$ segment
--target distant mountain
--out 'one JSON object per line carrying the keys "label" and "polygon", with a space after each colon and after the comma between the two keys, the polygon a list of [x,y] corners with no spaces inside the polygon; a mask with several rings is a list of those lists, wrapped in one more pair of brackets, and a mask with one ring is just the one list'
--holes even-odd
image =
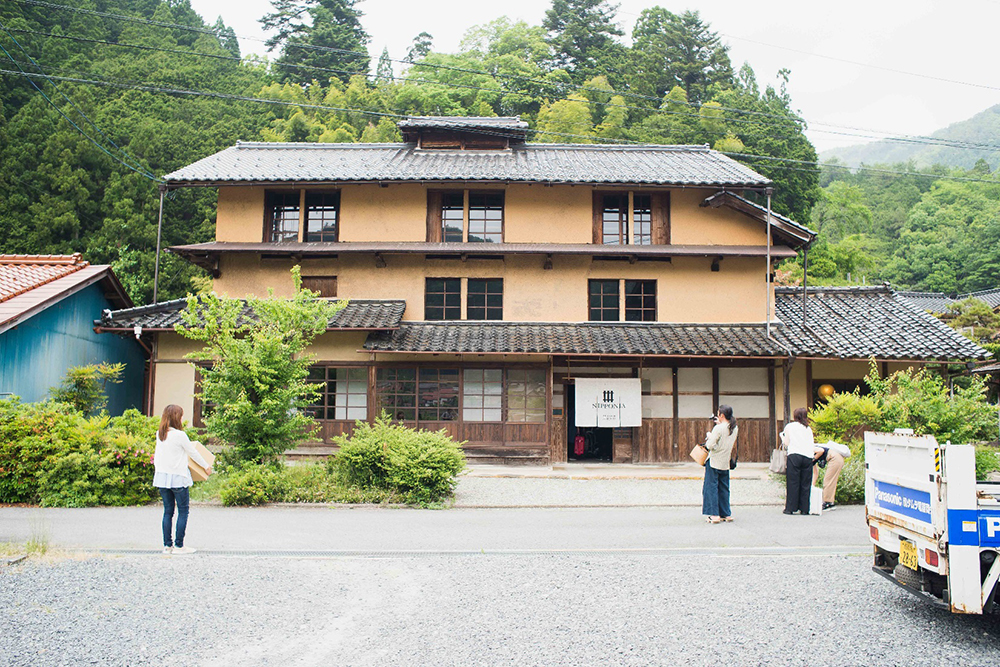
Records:
{"label": "distant mountain", "polygon": [[932,133],[930,137],[977,144],[991,144],[998,147],[972,149],[921,143],[907,143],[883,140],[825,151],[820,154],[822,162],[835,158],[850,166],[865,164],[906,162],[912,159],[919,167],[940,164],[955,167],[970,168],[982,157],[989,165],[991,170],[996,170],[1000,164],[1000,105],[995,105],[966,120],[955,123]]}

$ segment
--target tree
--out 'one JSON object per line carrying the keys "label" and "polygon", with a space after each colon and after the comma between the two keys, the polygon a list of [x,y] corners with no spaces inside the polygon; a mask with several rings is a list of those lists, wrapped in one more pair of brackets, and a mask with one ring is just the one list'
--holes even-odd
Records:
{"label": "tree", "polygon": [[407,52],[405,60],[412,63],[422,59],[428,55],[432,50],[433,36],[426,32],[420,32],[413,40],[410,47]]}
{"label": "tree", "polygon": [[1000,313],[995,312],[989,305],[978,299],[971,297],[948,306],[948,316],[947,323],[953,328],[961,332],[970,339],[978,343],[1000,342]]}
{"label": "tree", "polygon": [[311,342],[325,331],[330,319],[346,305],[344,301],[334,304],[318,298],[316,294],[302,288],[300,270],[297,265],[292,271],[295,292],[292,298],[248,299],[247,304],[254,315],[251,322],[241,316],[245,305],[242,301],[220,297],[214,293],[200,297],[190,296],[177,331],[188,338],[205,344],[203,350],[187,355],[191,360],[208,363],[200,367],[202,378],[199,396],[204,405],[214,406],[204,417],[208,433],[221,442],[231,444],[230,462],[238,465],[250,463],[275,463],[289,447],[315,433],[315,421],[303,411],[320,395],[322,384],[307,383],[308,370],[314,358],[305,352]]}
{"label": "tree", "polygon": [[548,33],[548,40],[553,52],[555,65],[568,71],[573,82],[579,84],[589,78],[602,74],[614,76],[617,72],[608,70],[622,64],[625,51],[623,46],[614,39],[625,34],[614,21],[618,6],[610,4],[605,0],[553,0],[551,8],[547,10],[542,25]]}
{"label": "tree", "polygon": [[863,203],[863,194],[859,187],[840,182],[836,182],[821,191],[821,196],[813,208],[811,218],[811,227],[820,232],[825,240],[835,243],[850,235],[872,233],[872,211]]}
{"label": "tree", "polygon": [[543,107],[538,115],[537,128],[541,135],[538,140],[551,143],[592,143],[590,138],[593,134],[593,125],[590,114],[588,100],[581,95],[574,93],[564,100],[557,101]]}
{"label": "tree", "polygon": [[355,7],[357,0],[272,0],[274,11],[264,16],[260,21],[265,29],[275,31],[275,35],[266,41],[269,51],[281,47],[281,53],[274,66],[285,80],[307,86],[314,78],[325,81],[332,76],[346,83],[355,74],[366,74],[370,65],[366,47],[370,39],[359,21],[363,13]]}
{"label": "tree", "polygon": [[643,94],[661,97],[675,86],[680,86],[685,90],[691,103],[698,105],[709,100],[715,93],[732,85],[733,72],[728,53],[728,48],[701,18],[698,12],[686,11],[679,16],[661,7],[653,7],[642,11],[632,33],[633,44],[630,51],[635,69],[631,78],[636,89]]}
{"label": "tree", "polygon": [[241,57],[240,49],[237,37],[232,27],[226,25],[220,15],[213,27],[219,40],[220,46],[233,57],[237,58]]}
{"label": "tree", "polygon": [[59,386],[50,389],[50,394],[55,401],[68,404],[85,416],[103,410],[107,405],[106,387],[108,383],[119,384],[126,365],[121,363],[115,364],[101,363],[69,368]]}
{"label": "tree", "polygon": [[384,47],[377,64],[375,82],[376,86],[383,86],[392,83],[394,79],[394,75],[392,63],[387,47]]}

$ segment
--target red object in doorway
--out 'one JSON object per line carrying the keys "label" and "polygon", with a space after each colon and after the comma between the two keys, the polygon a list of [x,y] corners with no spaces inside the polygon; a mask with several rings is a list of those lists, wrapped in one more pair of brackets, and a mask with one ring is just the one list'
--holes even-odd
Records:
{"label": "red object in doorway", "polygon": [[577,435],[574,440],[574,455],[578,457],[584,455],[585,445],[585,438],[581,435]]}

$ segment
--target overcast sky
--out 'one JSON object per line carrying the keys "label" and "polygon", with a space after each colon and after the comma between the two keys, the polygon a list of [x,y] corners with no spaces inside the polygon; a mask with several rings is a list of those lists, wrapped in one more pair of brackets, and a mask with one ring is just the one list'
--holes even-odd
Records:
{"label": "overcast sky", "polygon": [[[773,82],[780,67],[792,70],[789,88],[794,105],[810,124],[809,137],[819,150],[869,141],[871,133],[925,135],[1000,103],[1000,79],[997,74],[997,26],[1000,19],[1000,0],[844,0],[822,3],[805,0],[767,0],[753,3],[742,0],[713,0],[701,3],[651,2],[647,0],[622,0],[618,18],[627,38],[640,11],[658,4],[676,13],[695,8],[726,41],[735,68],[749,61],[762,83]],[[505,15],[539,25],[550,3],[545,0],[510,0],[500,3],[447,0],[367,0],[357,5],[366,14],[361,21],[372,38],[369,50],[376,59],[385,45],[393,58],[402,58],[414,36],[423,30],[433,34],[436,51],[454,52],[467,28]],[[240,35],[264,37],[257,20],[270,10],[270,0],[191,0],[193,7],[210,23],[219,15]],[[266,53],[262,42],[241,39],[242,53]]]}

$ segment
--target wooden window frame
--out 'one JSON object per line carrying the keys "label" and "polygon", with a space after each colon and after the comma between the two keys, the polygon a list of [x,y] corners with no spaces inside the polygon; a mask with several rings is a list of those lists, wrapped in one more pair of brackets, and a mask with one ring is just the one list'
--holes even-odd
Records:
{"label": "wooden window frame", "polygon": [[[587,293],[588,321],[593,322],[621,321],[622,298],[621,291],[622,288],[620,279],[589,279]],[[617,302],[614,309],[605,305],[605,299],[610,296],[610,292],[605,292],[603,288],[609,284],[615,284],[615,298]],[[596,307],[596,312],[592,301],[595,296],[599,297],[601,301],[600,305]],[[613,311],[615,315],[615,319],[606,319],[603,314]],[[594,293],[593,288],[598,283],[602,285],[601,291],[597,294]],[[600,317],[594,318],[595,312],[599,313]]]}
{"label": "wooden window frame", "polygon": [[[265,190],[265,205],[263,239],[266,243],[284,243],[300,240],[302,231],[303,205],[304,193],[300,190]],[[293,196],[298,199],[298,220],[296,224],[295,239],[286,238],[275,240],[275,220],[274,213],[276,206],[272,199],[279,197],[290,200]]]}
{"label": "wooden window frame", "polygon": [[[629,322],[657,322],[657,281],[653,279],[625,279],[622,288],[622,298],[624,321]],[[640,294],[629,294],[629,284],[645,287],[652,285],[652,291],[647,293],[644,289]],[[630,298],[634,300],[638,298],[641,302],[638,307],[628,305]],[[639,315],[638,319],[630,317],[630,313]],[[648,306],[648,300],[651,300],[652,305]]]}
{"label": "wooden window frame", "polygon": [[[466,319],[481,321],[503,321],[503,303],[504,283],[503,278],[468,278],[466,289]],[[474,293],[483,296],[484,302],[482,306],[473,306],[471,300],[474,294],[473,289],[473,283],[483,283],[484,291]],[[474,309],[481,310],[484,317],[472,317],[471,313]],[[490,283],[496,283],[499,282],[499,292],[490,291]],[[491,297],[498,297],[500,305],[491,305]],[[491,317],[491,313],[498,316]]]}
{"label": "wooden window frame", "polygon": [[302,287],[318,293],[321,298],[337,298],[338,282],[336,276],[302,276]]}
{"label": "wooden window frame", "polygon": [[[307,381],[311,384],[324,384],[320,397],[320,404],[313,404],[306,408],[307,413],[317,408],[322,411],[322,417],[312,416],[318,421],[355,421],[368,418],[370,397],[368,371],[367,367],[361,366],[344,366],[333,364],[324,363],[313,365],[310,369],[310,375]],[[335,387],[334,392],[330,392],[330,381],[337,382],[336,373],[341,370],[348,370],[348,391],[342,394],[347,397],[348,404],[344,406],[337,406],[335,403],[331,404],[329,398],[338,395]],[[358,396],[364,394],[365,402],[364,408],[365,414],[364,418],[346,416],[352,408],[360,408],[351,404],[350,396]],[[351,385],[359,381],[350,379],[351,370],[363,375],[363,392],[355,391],[350,391]],[[338,407],[344,407],[345,417],[341,418],[328,416],[331,410],[335,412]],[[315,375],[318,370],[322,373],[323,379],[316,379]]]}
{"label": "wooden window frame", "polygon": [[604,200],[605,196],[627,197],[627,221],[625,230],[619,230],[619,241],[626,245],[647,245],[636,242],[635,203],[635,196],[650,196],[650,234],[643,234],[642,238],[649,237],[650,245],[667,245],[671,243],[670,205],[671,193],[666,190],[593,190],[592,243],[596,245],[606,245],[604,233]]}
{"label": "wooden window frame", "polygon": [[[339,234],[341,226],[341,194],[340,190],[304,190],[303,207],[304,229],[302,233],[302,240],[306,242],[339,242]],[[334,209],[334,228],[332,232],[333,233],[321,230],[317,233],[319,237],[314,239],[310,238],[313,233],[310,228],[310,197],[336,197]],[[325,210],[330,207],[324,207],[323,210]]]}
{"label": "wooden window frame", "polygon": [[[424,321],[458,321],[462,319],[462,278],[425,277],[424,302]],[[457,317],[448,317],[448,310],[457,307],[454,305],[449,305],[448,300],[450,295],[456,295],[458,312]],[[443,302],[441,306],[430,306],[428,303],[428,297],[432,294],[441,294],[443,298]],[[444,283],[442,292],[430,292],[429,287],[432,280],[445,282]],[[441,309],[441,317],[430,317],[430,308]],[[458,292],[447,289],[450,285],[450,283],[458,282]]]}
{"label": "wooden window frame", "polygon": [[[461,193],[463,202],[462,217],[462,243],[481,243],[486,245],[504,242],[505,234],[506,200],[506,191],[501,189],[497,190],[443,189],[428,189],[427,194],[427,218],[426,241],[434,243],[457,243],[457,240],[446,240],[444,230],[444,197],[448,195],[457,195]],[[470,239],[471,220],[470,215],[470,197],[487,195],[498,195],[502,198],[499,241],[476,241]]]}

